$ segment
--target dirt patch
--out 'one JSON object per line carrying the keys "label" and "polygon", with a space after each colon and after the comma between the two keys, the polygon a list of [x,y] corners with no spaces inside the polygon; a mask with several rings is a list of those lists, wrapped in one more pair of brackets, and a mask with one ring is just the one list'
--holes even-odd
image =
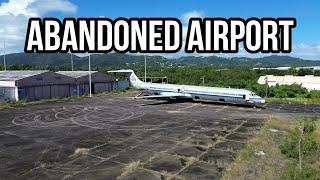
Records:
{"label": "dirt patch", "polygon": [[74,154],[72,156],[89,155],[88,154],[90,150],[91,149],[85,148],[77,148],[76,150],[75,148]]}
{"label": "dirt patch", "polygon": [[186,113],[183,111],[165,111],[169,114],[173,114],[182,113]]}

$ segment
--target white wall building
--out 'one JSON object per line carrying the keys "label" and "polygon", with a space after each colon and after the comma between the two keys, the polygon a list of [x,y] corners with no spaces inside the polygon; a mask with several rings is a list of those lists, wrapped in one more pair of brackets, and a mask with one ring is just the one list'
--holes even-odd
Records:
{"label": "white wall building", "polygon": [[318,76],[309,75],[303,76],[295,76],[291,75],[279,76],[268,75],[266,76],[262,76],[258,79],[258,83],[261,84],[268,84],[268,86],[283,85],[301,84],[302,86],[310,91],[313,90],[320,90],[320,77]]}
{"label": "white wall building", "polygon": [[258,68],[253,68],[253,70],[273,70],[271,69],[276,70],[288,70],[292,68],[296,70],[304,69],[311,70],[320,70],[320,66],[314,66],[298,67],[291,67],[287,66],[289,67],[277,67],[263,68],[264,67]]}

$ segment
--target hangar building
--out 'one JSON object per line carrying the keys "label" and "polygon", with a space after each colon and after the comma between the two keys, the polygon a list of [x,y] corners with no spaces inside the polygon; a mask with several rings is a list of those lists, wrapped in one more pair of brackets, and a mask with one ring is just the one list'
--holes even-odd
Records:
{"label": "hangar building", "polygon": [[[70,86],[70,92],[72,96],[77,95],[82,95],[88,93],[89,93],[89,72],[87,71],[58,71],[57,73],[74,79],[75,83],[73,86]],[[113,89],[113,84],[115,80],[114,76],[96,71],[91,71],[91,85],[92,93],[97,93],[114,90]]]}
{"label": "hangar building", "polygon": [[309,75],[303,76],[294,76],[290,75],[280,76],[266,75],[268,76],[262,76],[258,79],[258,83],[261,84],[268,84],[268,86],[283,85],[301,84],[301,86],[309,90],[309,91],[314,90],[320,90],[320,77],[318,76]]}
{"label": "hangar building", "polygon": [[[58,97],[64,97],[80,95],[87,94],[89,93],[89,71],[61,71],[57,72],[41,71],[0,71],[0,102],[14,101],[23,100],[31,100],[48,99]],[[92,84],[91,82],[92,93],[99,93],[116,89],[124,89],[130,86],[127,81],[117,81],[114,76],[96,71],[92,71],[91,76]]]}
{"label": "hangar building", "polygon": [[69,90],[71,85],[74,84],[74,79],[63,75],[52,72],[46,71],[0,71],[0,102],[13,101],[24,100],[22,99],[32,100],[47,99],[57,97],[66,97],[71,95]]}

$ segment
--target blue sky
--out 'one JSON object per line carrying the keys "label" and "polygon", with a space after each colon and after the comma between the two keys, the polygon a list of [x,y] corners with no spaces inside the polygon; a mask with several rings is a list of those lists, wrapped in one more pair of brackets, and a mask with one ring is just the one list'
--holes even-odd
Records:
{"label": "blue sky", "polygon": [[[0,25],[3,24],[1,19],[4,13],[1,14],[1,8],[5,7],[4,5],[12,4],[12,6],[22,2],[29,2],[25,7],[26,11],[19,9],[27,17],[31,15],[55,17],[63,18],[64,17],[94,17],[105,16],[113,19],[119,17],[176,17],[181,19],[187,15],[192,15],[206,17],[239,17],[243,18],[254,17],[295,17],[297,20],[297,26],[293,32],[293,51],[292,56],[310,59],[320,59],[320,0],[314,0],[303,1],[299,0],[270,0],[266,1],[250,0],[233,0],[225,1],[203,0],[122,0],[121,1],[109,0],[103,1],[71,0],[0,0]],[[9,9],[8,12],[13,11],[15,9]],[[249,56],[251,54],[243,54]]]}
{"label": "blue sky", "polygon": [[202,12],[205,16],[212,17],[240,17],[244,18],[253,17],[296,17],[298,24],[294,31],[294,42],[310,44],[320,44],[320,0],[310,0],[306,1],[298,0],[270,0],[266,1],[248,0],[233,0],[225,1],[203,0],[160,0],[156,1],[152,0],[146,0],[134,1],[130,0],[114,1],[90,1],[95,3],[88,3],[88,1],[82,0],[72,0],[71,2],[78,5],[78,10],[75,16],[82,17],[80,16],[89,17],[104,16],[113,18],[122,17],[181,17],[181,15],[187,12],[194,11]]}

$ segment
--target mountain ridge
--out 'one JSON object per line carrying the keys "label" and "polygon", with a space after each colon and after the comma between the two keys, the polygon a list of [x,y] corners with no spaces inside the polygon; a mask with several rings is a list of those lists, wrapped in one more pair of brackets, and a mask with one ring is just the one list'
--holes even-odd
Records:
{"label": "mountain ridge", "polygon": [[[158,56],[147,56],[148,66],[163,67],[161,68],[170,67],[193,66],[209,66],[223,68],[248,68],[271,67],[289,66],[293,67],[302,66],[320,66],[320,61],[310,60],[306,60],[289,56],[284,56],[274,55],[256,58],[242,57],[237,57],[227,58],[216,56],[184,56],[177,58],[168,58],[156,55]],[[6,54],[6,65],[18,65],[49,66],[57,67],[70,66],[70,54],[54,53],[36,53],[30,54],[20,53]],[[93,67],[116,67],[123,68],[144,66],[144,56],[142,55],[121,54],[115,53],[111,53],[107,54],[95,54],[91,56],[91,63]],[[73,58],[75,67],[82,67],[87,66],[87,61],[88,57],[81,57],[74,55]],[[0,58],[0,62],[3,59],[3,55]]]}

